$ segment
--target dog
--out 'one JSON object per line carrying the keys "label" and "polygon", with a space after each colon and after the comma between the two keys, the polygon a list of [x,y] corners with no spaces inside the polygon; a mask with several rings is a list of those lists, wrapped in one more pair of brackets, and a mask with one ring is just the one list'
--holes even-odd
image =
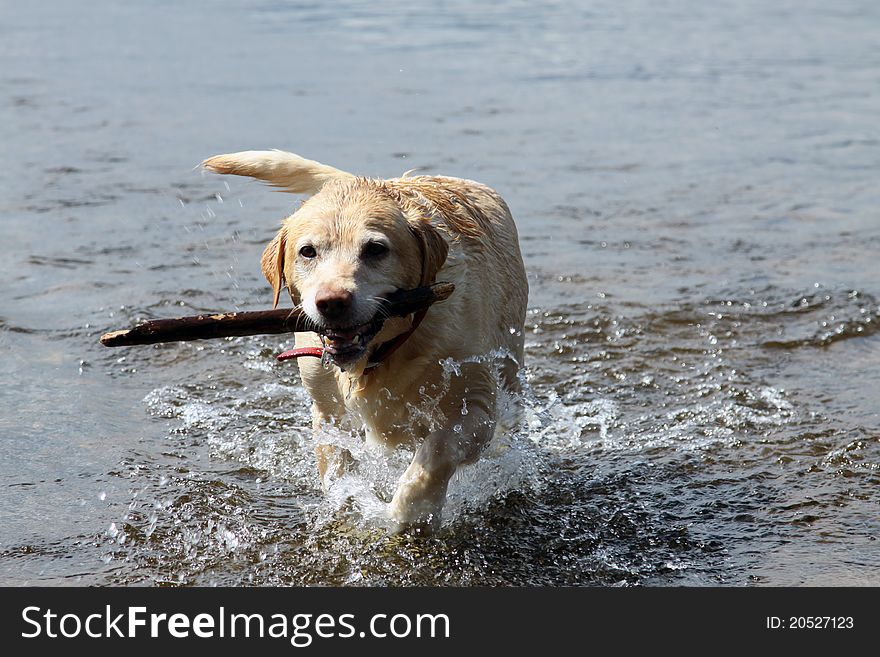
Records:
{"label": "dog", "polygon": [[[432,531],[438,528],[450,478],[460,466],[475,462],[494,434],[498,421],[499,385],[515,393],[520,387],[518,373],[522,366],[528,285],[514,221],[506,203],[493,189],[473,181],[450,177],[418,175],[387,179],[361,177],[290,153],[275,150],[238,152],[205,159],[202,167],[215,173],[248,176],[308,199],[287,219],[261,255],[262,270],[274,292],[274,308],[284,288],[314,324],[314,332],[295,334],[295,347],[323,351],[324,359],[299,359],[302,382],[312,398],[313,431],[318,437],[323,427],[352,420],[363,425],[367,441],[392,448],[403,444],[414,447],[414,457],[399,481],[388,510],[396,531]],[[418,315],[386,319],[377,333],[374,320],[382,310],[382,296],[396,290],[428,285],[436,281],[455,283],[453,296]],[[330,444],[317,444],[315,455],[323,488],[350,466],[350,454]]]}

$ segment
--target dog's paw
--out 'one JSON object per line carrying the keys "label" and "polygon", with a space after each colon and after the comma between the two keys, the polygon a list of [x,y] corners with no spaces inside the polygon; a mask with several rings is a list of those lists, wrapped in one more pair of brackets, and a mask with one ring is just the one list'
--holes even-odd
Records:
{"label": "dog's paw", "polygon": [[413,512],[397,508],[392,504],[389,509],[391,524],[390,532],[397,535],[404,534],[420,536],[428,536],[434,534],[441,526],[441,512],[439,508],[432,511]]}
{"label": "dog's paw", "polygon": [[430,522],[400,523],[393,520],[389,533],[394,536],[427,537],[434,535],[439,529],[439,521],[435,523]]}
{"label": "dog's paw", "polygon": [[389,506],[389,516],[394,526],[395,533],[411,533],[428,534],[440,528],[442,508],[446,497],[447,481],[435,481],[420,466],[412,465],[403,476],[396,492]]}
{"label": "dog's paw", "polygon": [[315,449],[321,486],[325,494],[329,491],[333,483],[355,469],[357,462],[348,449],[328,444],[318,444]]}

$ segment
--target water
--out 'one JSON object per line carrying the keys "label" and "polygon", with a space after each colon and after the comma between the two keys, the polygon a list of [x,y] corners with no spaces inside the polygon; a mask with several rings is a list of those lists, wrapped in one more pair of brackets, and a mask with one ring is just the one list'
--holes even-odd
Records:
{"label": "water", "polygon": [[[635,0],[629,3],[345,3],[81,4],[54,2],[6,6],[0,19],[0,353],[0,582],[7,584],[152,584],[693,585],[878,584],[880,292],[880,134],[880,9],[875,2],[660,3]],[[271,294],[259,272],[259,253],[297,200],[244,181],[200,174],[191,167],[212,153],[281,146],[354,172],[390,177],[412,168],[481,180],[502,192],[517,217],[531,288],[526,344],[528,397],[523,421],[500,436],[480,465],[463,470],[452,484],[447,522],[435,538],[388,537],[381,507],[408,455],[374,453],[346,435],[330,436],[360,452],[362,468],[322,496],[315,473],[306,402],[295,367],[271,359],[291,341],[271,336],[114,351],[100,347],[97,336],[142,318],[269,306]]]}

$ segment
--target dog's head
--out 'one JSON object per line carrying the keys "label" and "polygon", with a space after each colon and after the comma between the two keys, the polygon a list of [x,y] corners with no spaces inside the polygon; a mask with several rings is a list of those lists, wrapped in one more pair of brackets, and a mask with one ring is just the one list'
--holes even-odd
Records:
{"label": "dog's head", "polygon": [[364,355],[379,326],[376,320],[381,318],[383,297],[398,288],[408,289],[431,283],[446,259],[448,247],[440,232],[425,219],[408,210],[398,195],[379,181],[359,179],[329,183],[287,220],[263,253],[262,269],[274,292],[274,306],[278,303],[281,289],[286,286],[295,304],[299,304],[314,324],[314,330],[323,336],[326,351],[337,365],[353,363]]}

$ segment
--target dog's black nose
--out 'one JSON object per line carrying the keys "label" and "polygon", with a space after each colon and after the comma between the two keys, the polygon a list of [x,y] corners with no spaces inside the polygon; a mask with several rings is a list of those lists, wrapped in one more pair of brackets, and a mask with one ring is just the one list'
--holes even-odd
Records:
{"label": "dog's black nose", "polygon": [[318,310],[327,320],[338,320],[343,318],[351,308],[353,300],[353,296],[350,292],[342,290],[320,290],[316,296],[315,303]]}

